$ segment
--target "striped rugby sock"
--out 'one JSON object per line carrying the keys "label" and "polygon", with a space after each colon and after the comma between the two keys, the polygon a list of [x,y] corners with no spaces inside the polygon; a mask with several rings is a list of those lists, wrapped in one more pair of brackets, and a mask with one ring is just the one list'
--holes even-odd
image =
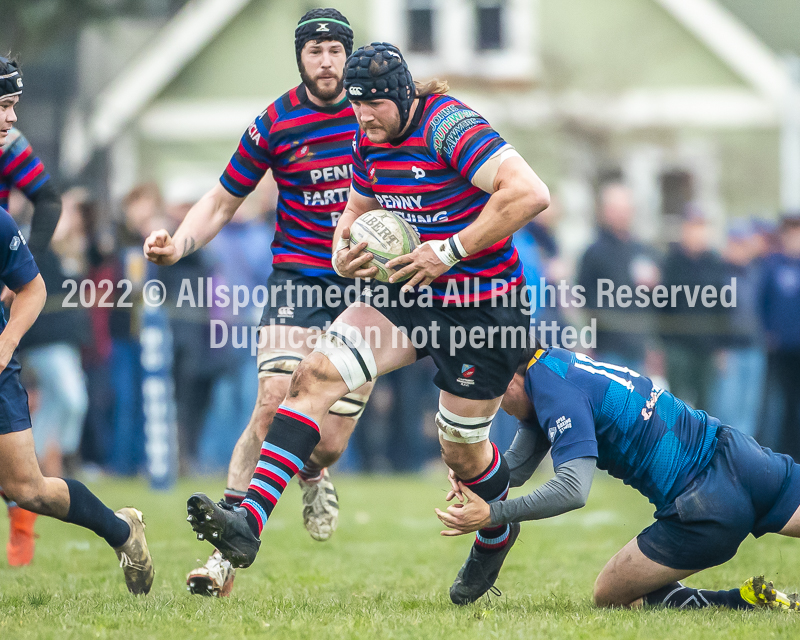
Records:
{"label": "striped rugby sock", "polygon": [[[492,443],[493,454],[492,461],[485,471],[475,478],[464,482],[475,493],[488,503],[505,500],[508,494],[510,478],[510,470],[505,460],[494,443]],[[477,551],[489,553],[500,551],[508,544],[510,529],[509,525],[501,525],[494,527],[487,527],[477,531],[475,545]]]}
{"label": "striped rugby sock", "polygon": [[304,466],[320,439],[319,427],[315,421],[302,413],[281,405],[278,409],[261,450],[260,458],[246,495],[241,505],[246,511],[248,523],[255,534],[259,536],[270,515],[290,480]]}

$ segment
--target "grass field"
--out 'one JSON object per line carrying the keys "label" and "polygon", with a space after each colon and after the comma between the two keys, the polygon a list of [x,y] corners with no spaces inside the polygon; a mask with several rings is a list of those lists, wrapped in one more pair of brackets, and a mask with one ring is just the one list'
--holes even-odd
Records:
{"label": "grass field", "polygon": [[[155,584],[149,597],[134,598],[127,593],[112,551],[98,538],[78,528],[47,519],[38,520],[39,541],[33,565],[12,570],[0,559],[0,638],[288,638],[340,639],[361,638],[552,638],[622,639],[627,638],[797,638],[800,634],[800,617],[775,612],[687,611],[601,611],[591,605],[590,596],[594,578],[612,554],[651,521],[651,506],[630,488],[599,475],[586,508],[556,519],[526,525],[497,582],[504,595],[461,609],[450,604],[447,591],[472,542],[469,538],[443,539],[432,507],[442,505],[447,483],[443,475],[406,477],[338,477],[342,519],[335,537],[325,544],[312,541],[301,526],[299,489],[293,482],[267,528],[255,567],[239,572],[232,598],[220,600],[190,596],[185,590],[184,577],[198,558],[204,560],[212,547],[196,541],[185,518],[185,497],[197,489],[220,495],[222,479],[185,480],[173,493],[152,493],[142,481],[103,480],[89,484],[113,508],[131,504],[144,510],[150,546],[156,566]],[[800,541],[768,536],[759,541],[747,540],[735,560],[687,581],[689,585],[730,589],[752,574],[764,572],[781,587],[800,588]],[[7,518],[0,514],[0,539],[7,539]]]}

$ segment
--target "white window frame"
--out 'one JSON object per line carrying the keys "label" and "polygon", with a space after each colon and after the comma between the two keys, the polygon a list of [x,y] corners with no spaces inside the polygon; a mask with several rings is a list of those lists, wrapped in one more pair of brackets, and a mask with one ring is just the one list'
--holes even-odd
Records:
{"label": "white window frame", "polygon": [[421,79],[433,77],[454,77],[477,78],[496,81],[532,81],[538,77],[540,70],[538,27],[538,0],[505,0],[502,38],[503,48],[495,51],[479,51],[477,47],[476,0],[429,0],[433,11],[433,29],[434,49],[432,53],[416,53],[407,51],[407,11],[411,6],[421,4],[420,0],[383,0],[372,4],[371,31],[373,40],[386,41],[396,45],[403,51],[413,75]]}

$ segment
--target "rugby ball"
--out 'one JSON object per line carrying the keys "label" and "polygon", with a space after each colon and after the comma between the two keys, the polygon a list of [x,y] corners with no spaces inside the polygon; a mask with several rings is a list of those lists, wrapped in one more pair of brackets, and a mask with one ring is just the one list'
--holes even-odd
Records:
{"label": "rugby ball", "polygon": [[364,267],[375,266],[379,270],[374,279],[383,282],[388,282],[390,276],[395,273],[395,269],[390,269],[385,266],[393,258],[410,253],[421,244],[419,235],[415,228],[396,214],[381,209],[364,212],[350,227],[350,244],[352,248],[362,242],[367,242],[367,250],[375,257]]}

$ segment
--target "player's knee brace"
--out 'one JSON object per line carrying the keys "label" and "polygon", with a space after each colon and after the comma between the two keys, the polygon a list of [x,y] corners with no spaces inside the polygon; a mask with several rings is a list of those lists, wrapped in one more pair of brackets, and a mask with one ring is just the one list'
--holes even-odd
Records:
{"label": "player's knee brace", "polygon": [[480,417],[461,417],[448,410],[440,403],[438,412],[435,419],[436,424],[443,439],[451,442],[472,444],[483,441],[488,439],[492,421],[495,415]]}
{"label": "player's knee brace", "polygon": [[320,338],[314,351],[322,354],[332,363],[342,377],[350,392],[353,392],[366,383],[372,381],[377,375],[377,366],[371,349],[362,335],[360,330],[343,322],[336,321],[329,328]]}
{"label": "player's knee brace", "polygon": [[292,375],[304,357],[303,354],[291,350],[275,349],[268,349],[259,353],[257,360],[259,378],[268,378],[280,375]]}
{"label": "player's knee brace", "polygon": [[329,413],[338,416],[358,420],[362,414],[364,410],[370,394],[369,392],[365,393],[352,392],[347,394],[335,402],[329,410]]}

